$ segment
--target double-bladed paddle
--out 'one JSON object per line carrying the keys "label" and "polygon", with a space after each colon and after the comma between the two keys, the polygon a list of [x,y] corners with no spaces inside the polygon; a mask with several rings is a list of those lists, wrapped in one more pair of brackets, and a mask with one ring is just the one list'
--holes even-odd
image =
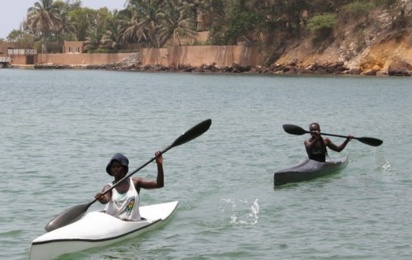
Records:
{"label": "double-bladed paddle", "polygon": [[[312,133],[298,126],[290,124],[285,124],[284,123],[283,128],[287,133],[295,135],[302,135],[308,133]],[[353,139],[355,139],[365,144],[373,146],[380,146],[383,142],[382,140],[374,138],[368,137],[353,137]],[[347,138],[347,136],[341,135],[329,134],[321,132],[320,134],[322,135],[338,137]]]}
{"label": "double-bladed paddle", "polygon": [[[46,231],[51,231],[69,224],[79,219],[88,209],[93,203],[97,201],[95,198],[94,200],[88,203],[75,206],[68,209],[63,212],[52,219],[45,227]],[[212,122],[210,118],[206,120],[201,122],[190,129],[177,138],[175,141],[163,150],[162,149],[162,154],[166,153],[170,149],[188,142],[196,138],[206,132],[210,127]],[[152,157],[149,161],[145,163],[135,170],[127,175],[117,182],[109,189],[102,193],[103,195],[110,191],[114,188],[120,183],[134,174],[143,168],[156,159],[156,157]]]}

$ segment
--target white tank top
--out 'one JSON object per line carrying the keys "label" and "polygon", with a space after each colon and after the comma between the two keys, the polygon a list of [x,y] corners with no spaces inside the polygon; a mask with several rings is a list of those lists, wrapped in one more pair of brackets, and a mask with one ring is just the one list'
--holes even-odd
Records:
{"label": "white tank top", "polygon": [[[119,193],[115,188],[111,190],[112,194],[111,199],[105,206],[105,212],[111,215],[119,218],[125,220],[137,221],[141,219],[139,209],[139,197],[133,182],[131,178],[128,179],[129,185],[129,190],[124,193]],[[110,186],[113,186],[113,183],[109,183]]]}

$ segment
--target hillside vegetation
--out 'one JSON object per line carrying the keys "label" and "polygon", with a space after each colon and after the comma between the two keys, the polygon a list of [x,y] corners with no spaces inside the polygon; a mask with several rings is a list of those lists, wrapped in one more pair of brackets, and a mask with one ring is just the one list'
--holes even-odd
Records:
{"label": "hillside vegetation", "polygon": [[[255,45],[260,47],[265,58],[264,66],[293,64],[304,68],[316,64],[328,64],[339,63],[352,70],[359,70],[363,73],[379,73],[387,70],[395,61],[407,65],[412,63],[410,49],[412,41],[410,35],[412,20],[411,5],[410,0],[216,0],[126,0],[124,10],[109,11],[106,7],[96,10],[82,7],[81,0],[40,0],[28,9],[26,18],[22,23],[21,30],[12,30],[6,40],[17,42],[21,48],[35,47],[39,51],[47,53],[59,53],[64,40],[85,41],[85,51],[90,53],[127,52],[136,51],[143,47],[154,48],[166,47],[170,45],[232,45],[241,43],[247,46]],[[209,31],[209,38],[205,41],[198,41],[197,34],[203,31]]]}
{"label": "hillside vegetation", "polygon": [[[328,37],[318,43],[312,33],[301,39],[293,39],[288,41],[287,46],[276,61],[279,64],[288,64],[292,62],[303,67],[309,67],[315,64],[332,64],[343,62],[345,66],[352,70],[359,70],[359,73],[372,75],[379,74],[386,74],[390,65],[397,64],[404,64],[405,70],[411,71],[412,57],[412,42],[410,22],[410,17],[398,18],[394,18],[388,10],[382,9],[375,9],[371,12],[367,12],[366,15],[352,17],[348,19],[341,19],[333,28],[333,33]],[[410,7],[404,10],[410,15]]]}

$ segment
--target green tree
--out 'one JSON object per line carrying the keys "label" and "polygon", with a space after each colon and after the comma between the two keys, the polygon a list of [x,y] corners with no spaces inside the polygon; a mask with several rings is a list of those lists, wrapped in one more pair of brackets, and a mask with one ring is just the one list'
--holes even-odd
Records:
{"label": "green tree", "polygon": [[375,7],[375,6],[372,2],[366,1],[356,1],[342,7],[343,12],[342,16],[346,15],[348,18],[355,19],[367,18],[369,15],[369,11]]}
{"label": "green tree", "polygon": [[77,40],[82,41],[84,41],[90,32],[97,25],[95,24],[96,20],[95,19],[97,11],[89,8],[78,8],[71,10],[68,12],[68,16],[71,22],[75,29],[76,35]]}
{"label": "green tree", "polygon": [[18,48],[26,49],[30,49],[33,48],[34,43],[34,41],[35,43],[33,34],[20,30],[13,30],[8,34],[7,39],[7,40],[12,42],[16,42],[18,46]]}
{"label": "green tree", "polygon": [[[230,44],[235,44],[239,40],[243,40],[249,42],[253,40],[254,36],[263,20],[261,15],[256,10],[252,10],[245,0],[230,0],[221,2],[224,13],[219,16],[215,16],[214,19],[216,19],[212,25],[211,32],[212,43],[225,45]],[[213,3],[218,6],[218,2]]]}
{"label": "green tree", "polygon": [[[88,31],[88,34],[85,40],[85,45],[84,49],[89,52],[93,52],[100,48],[100,49],[104,49],[105,47],[102,43],[103,35],[104,37],[106,30],[107,32],[107,22],[110,18],[112,14],[110,12],[107,8],[101,8],[94,13],[94,20],[93,18],[94,23],[92,27],[91,25],[91,30]],[[107,52],[107,50],[102,50],[103,52]]]}
{"label": "green tree", "polygon": [[314,40],[315,42],[319,42],[324,40],[328,38],[332,35],[334,26],[337,22],[337,18],[336,14],[332,13],[328,13],[330,14],[325,14],[317,15],[313,16],[308,22],[307,27],[309,30],[313,31],[315,35],[315,39]]}
{"label": "green tree", "polygon": [[205,27],[209,29],[215,27],[220,27],[218,26],[224,25],[224,21],[221,19],[225,17],[225,1],[221,0],[204,0],[200,7],[200,11],[202,12],[204,17]]}

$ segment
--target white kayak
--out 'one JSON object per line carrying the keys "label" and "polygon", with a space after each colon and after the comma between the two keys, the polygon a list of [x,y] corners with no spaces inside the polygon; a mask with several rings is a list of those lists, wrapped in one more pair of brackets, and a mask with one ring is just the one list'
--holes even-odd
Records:
{"label": "white kayak", "polygon": [[137,221],[124,221],[100,211],[95,211],[88,213],[81,219],[73,223],[44,234],[33,240],[30,249],[30,260],[42,260],[53,259],[61,255],[69,253],[77,252],[93,248],[107,246],[114,243],[135,237],[142,233],[157,227],[170,217],[178,205],[178,201],[164,203],[145,206],[140,206],[140,214],[143,220]]}

